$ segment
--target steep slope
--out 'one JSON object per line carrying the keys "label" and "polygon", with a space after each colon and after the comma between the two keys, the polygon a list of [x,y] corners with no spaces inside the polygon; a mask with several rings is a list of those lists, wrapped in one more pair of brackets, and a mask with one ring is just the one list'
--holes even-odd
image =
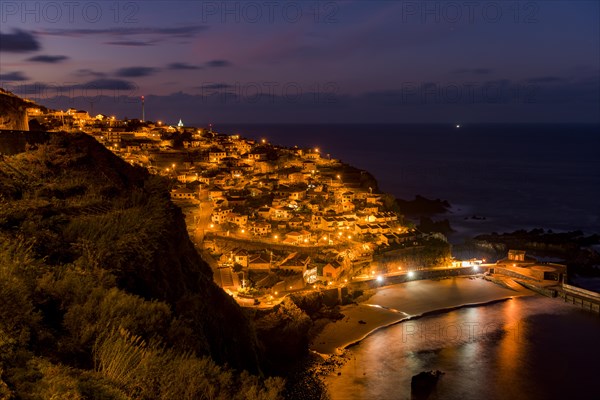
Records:
{"label": "steep slope", "polygon": [[12,352],[27,351],[31,357],[85,370],[101,371],[97,364],[105,344],[114,342],[115,332],[121,332],[118,342],[155,349],[158,355],[164,350],[209,357],[219,364],[255,372],[259,370],[254,329],[235,302],[213,283],[211,270],[199,257],[189,239],[181,211],[170,202],[165,182],[142,169],[131,167],[87,135],[53,134],[49,142],[20,154],[0,159],[0,300],[3,304],[0,319],[0,395],[4,369],[9,385],[18,390],[14,370],[19,363],[19,358],[1,359]]}

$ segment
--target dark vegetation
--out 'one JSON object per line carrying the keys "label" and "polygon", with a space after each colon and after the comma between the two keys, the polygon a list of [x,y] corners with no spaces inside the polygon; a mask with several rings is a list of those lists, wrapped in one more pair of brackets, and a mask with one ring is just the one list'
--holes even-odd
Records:
{"label": "dark vegetation", "polygon": [[442,214],[447,212],[450,207],[449,201],[437,199],[432,200],[419,195],[416,195],[414,200],[409,200],[397,199],[396,201],[401,212],[406,215],[419,217],[422,216],[430,216],[436,214]]}
{"label": "dark vegetation", "polygon": [[382,269],[382,272],[393,272],[399,264],[406,268],[419,269],[424,267],[441,266],[448,265],[451,258],[451,246],[446,242],[437,238],[430,238],[428,239],[419,241],[417,246],[403,247],[399,245],[395,248],[386,249],[385,251],[376,251],[374,254],[374,259]]}
{"label": "dark vegetation", "polygon": [[428,217],[422,216],[421,215],[419,225],[416,226],[421,232],[426,233],[430,233],[437,232],[441,233],[446,234],[450,233],[454,231],[452,228],[448,219],[441,220],[439,221],[435,221]]}
{"label": "dark vegetation", "polygon": [[260,342],[264,345],[269,364],[267,368],[278,371],[287,377],[284,393],[286,399],[295,400],[324,400],[328,398],[327,390],[315,371],[315,367],[321,364],[323,360],[315,357],[308,352],[310,340],[317,335],[326,323],[342,318],[336,299],[327,299],[323,292],[300,292],[285,298],[283,302],[274,308],[274,312],[261,310],[255,312],[254,318]]}
{"label": "dark vegetation", "polygon": [[432,216],[439,214],[446,214],[450,208],[448,201],[438,199],[432,200],[417,194],[413,200],[394,199],[395,207],[393,210],[400,214],[402,214],[415,221],[418,221],[417,227],[421,232],[428,233],[432,233],[437,232],[447,234],[453,232],[448,219],[438,220],[433,220]]}
{"label": "dark vegetation", "polygon": [[[265,378],[261,373],[269,363],[265,355],[267,347],[257,339],[255,328],[234,301],[212,282],[212,271],[199,257],[188,237],[181,211],[170,202],[166,182],[126,164],[88,136],[55,134],[49,143],[14,156],[0,158],[0,399],[281,399],[285,384],[281,378]],[[281,317],[296,318],[295,312],[282,305]],[[295,322],[285,334],[297,335]],[[281,326],[274,315],[272,329]],[[299,316],[298,325],[305,321]]]}

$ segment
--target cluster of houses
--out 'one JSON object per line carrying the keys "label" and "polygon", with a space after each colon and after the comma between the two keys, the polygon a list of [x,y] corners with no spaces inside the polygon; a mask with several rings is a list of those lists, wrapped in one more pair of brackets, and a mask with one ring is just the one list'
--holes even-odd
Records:
{"label": "cluster of houses", "polygon": [[[275,243],[288,248],[287,256],[275,262],[260,253],[250,254],[243,250],[236,252],[234,262],[248,269],[283,269],[305,274],[310,270],[310,276],[338,277],[341,266],[336,260],[336,252],[343,247],[353,247],[372,252],[376,247],[415,242],[414,235],[403,226],[401,216],[384,208],[382,196],[363,184],[362,171],[349,168],[338,160],[323,156],[318,149],[286,148],[272,145],[265,140],[246,139],[239,136],[214,133],[211,129],[199,129],[185,126],[181,121],[176,125],[128,120],[124,121],[102,114],[93,116],[84,110],[46,111],[30,109],[30,117],[59,120],[63,125],[82,130],[96,137],[98,141],[130,163],[144,166],[151,172],[172,178],[175,183],[171,192],[172,199],[188,203],[210,205],[211,211],[209,223],[203,227],[208,234],[233,236],[237,239]],[[329,262],[314,265],[309,258],[301,256],[303,246],[330,248],[334,252]]]}
{"label": "cluster of houses", "polygon": [[[307,283],[311,284],[320,281],[329,282],[338,279],[344,270],[342,267],[345,262],[338,257],[334,256],[320,255],[316,258],[305,253],[299,252],[289,252],[257,250],[252,251],[235,247],[228,251],[221,251],[221,255],[218,260],[221,265],[233,267],[237,265],[244,270],[263,272],[278,270],[292,272],[302,275]],[[215,246],[213,242],[209,241],[208,246]]]}
{"label": "cluster of houses", "polygon": [[347,174],[339,161],[321,157],[317,150],[290,149],[277,147],[234,136],[221,135],[208,139],[201,139],[202,144],[197,146],[197,156],[193,163],[185,162],[177,167],[175,171],[166,171],[169,167],[164,168],[164,173],[172,173],[180,185],[171,191],[174,199],[208,200],[213,207],[210,229],[214,232],[226,231],[230,234],[243,234],[247,237],[266,238],[283,244],[296,245],[324,245],[337,244],[358,238],[375,237],[383,243],[389,241],[385,236],[405,233],[401,219],[395,212],[383,211],[382,196],[362,187]]}

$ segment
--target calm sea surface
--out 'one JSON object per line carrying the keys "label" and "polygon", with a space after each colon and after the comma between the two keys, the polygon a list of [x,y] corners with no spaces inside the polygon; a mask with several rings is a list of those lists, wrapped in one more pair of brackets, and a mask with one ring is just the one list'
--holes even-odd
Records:
{"label": "calm sea surface", "polygon": [[[381,190],[409,200],[417,193],[428,197],[447,199],[453,206],[453,213],[448,215],[454,228],[458,230],[457,238],[493,231],[499,232],[540,227],[557,231],[579,229],[588,232],[600,232],[600,125],[464,125],[460,128],[450,125],[220,125],[215,127],[216,131],[259,139],[264,137],[273,143],[289,146],[319,147],[323,153],[371,172],[378,180]],[[482,216],[485,220],[464,219],[473,215]]]}
{"label": "calm sea surface", "polygon": [[[539,227],[556,231],[581,229],[586,232],[600,232],[600,126],[580,125],[465,125],[458,129],[450,125],[224,125],[215,127],[217,131],[259,139],[264,137],[273,143],[289,146],[319,147],[322,153],[369,171],[377,178],[381,190],[409,200],[417,194],[448,200],[453,206],[452,213],[447,216],[458,233],[451,239],[456,242],[478,233],[499,232]],[[350,349],[350,360],[341,370],[341,375],[331,376],[327,381],[333,400],[392,399],[410,399],[410,378],[423,370],[438,369],[445,372],[430,400],[508,399],[512,400],[599,399],[600,321],[596,315],[548,298],[533,295],[486,306],[462,309],[399,324],[377,332]],[[473,215],[483,216],[485,220],[464,219]]]}
{"label": "calm sea surface", "polygon": [[410,381],[412,376],[424,370],[442,370],[444,374],[428,400],[505,400],[599,399],[598,364],[600,357],[600,321],[597,315],[545,297],[535,296],[517,298],[487,306],[462,309],[447,313],[402,323],[377,332],[349,350],[349,361],[340,369],[341,375],[333,375],[326,380],[333,400],[361,400],[365,399],[390,400],[410,399]]}

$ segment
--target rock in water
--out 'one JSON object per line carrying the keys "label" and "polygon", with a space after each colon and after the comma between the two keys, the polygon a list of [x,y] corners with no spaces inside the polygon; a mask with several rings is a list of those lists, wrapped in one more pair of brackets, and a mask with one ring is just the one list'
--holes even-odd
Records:
{"label": "rock in water", "polygon": [[428,398],[433,390],[443,372],[438,370],[433,371],[423,371],[418,374],[413,376],[411,380],[411,398],[414,400],[424,400]]}

